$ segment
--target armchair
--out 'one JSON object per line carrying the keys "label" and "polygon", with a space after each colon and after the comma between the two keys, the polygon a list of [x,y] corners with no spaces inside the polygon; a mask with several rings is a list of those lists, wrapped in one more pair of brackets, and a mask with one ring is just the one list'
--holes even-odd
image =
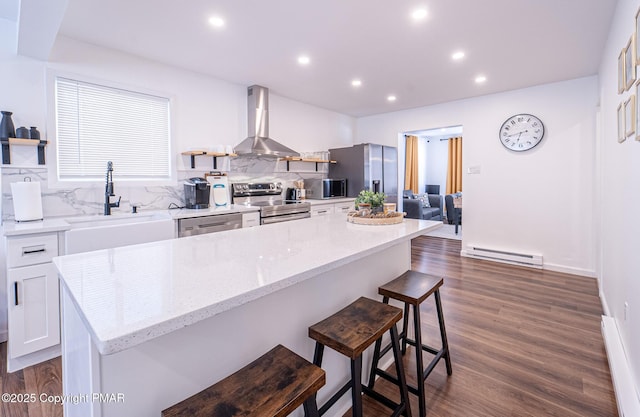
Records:
{"label": "armchair", "polygon": [[[403,190],[403,209],[407,214],[406,218],[411,218],[438,221],[443,221],[443,196],[431,194],[419,196],[413,194],[412,190]],[[430,207],[425,207],[423,202],[419,197],[426,197]]]}

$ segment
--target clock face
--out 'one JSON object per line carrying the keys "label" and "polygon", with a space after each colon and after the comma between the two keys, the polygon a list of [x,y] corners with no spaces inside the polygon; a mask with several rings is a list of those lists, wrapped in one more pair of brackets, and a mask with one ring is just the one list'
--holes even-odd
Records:
{"label": "clock face", "polygon": [[500,129],[500,140],[505,147],[514,151],[525,151],[531,149],[541,142],[544,135],[544,126],[540,119],[535,116],[528,114],[518,114],[511,117],[505,121]]}

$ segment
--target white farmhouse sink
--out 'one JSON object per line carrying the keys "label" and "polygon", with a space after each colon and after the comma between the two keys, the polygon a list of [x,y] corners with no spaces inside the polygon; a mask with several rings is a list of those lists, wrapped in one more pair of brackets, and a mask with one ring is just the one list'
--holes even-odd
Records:
{"label": "white farmhouse sink", "polygon": [[175,238],[175,225],[168,213],[137,213],[135,214],[117,214],[109,216],[87,216],[75,217],[64,219],[72,228],[65,233],[65,254],[71,254],[135,244]]}

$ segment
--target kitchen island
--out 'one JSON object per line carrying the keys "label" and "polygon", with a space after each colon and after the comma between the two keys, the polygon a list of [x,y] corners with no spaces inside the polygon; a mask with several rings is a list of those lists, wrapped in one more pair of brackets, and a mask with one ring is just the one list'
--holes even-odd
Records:
{"label": "kitchen island", "polygon": [[[122,416],[157,417],[163,409],[190,396],[240,368],[278,344],[283,344],[307,359],[312,360],[314,344],[307,336],[307,328],[363,295],[377,299],[377,287],[410,268],[411,239],[441,226],[440,222],[407,219],[398,225],[369,226],[347,223],[343,214],[313,218],[53,258],[61,280],[63,336],[63,393],[70,396],[64,408],[65,416]],[[321,403],[348,378],[348,360],[328,350],[323,366],[327,373],[327,384],[318,397]],[[338,415],[348,407],[349,400],[348,395],[328,413]]]}

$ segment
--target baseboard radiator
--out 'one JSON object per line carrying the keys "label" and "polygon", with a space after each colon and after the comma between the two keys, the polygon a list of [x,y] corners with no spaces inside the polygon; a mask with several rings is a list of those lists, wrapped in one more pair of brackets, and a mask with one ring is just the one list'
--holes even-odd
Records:
{"label": "baseboard radiator", "polygon": [[529,254],[479,247],[480,246],[467,245],[465,250],[462,251],[462,255],[474,258],[489,260],[517,265],[527,266],[537,268],[542,268],[543,263],[543,259],[542,255]]}

